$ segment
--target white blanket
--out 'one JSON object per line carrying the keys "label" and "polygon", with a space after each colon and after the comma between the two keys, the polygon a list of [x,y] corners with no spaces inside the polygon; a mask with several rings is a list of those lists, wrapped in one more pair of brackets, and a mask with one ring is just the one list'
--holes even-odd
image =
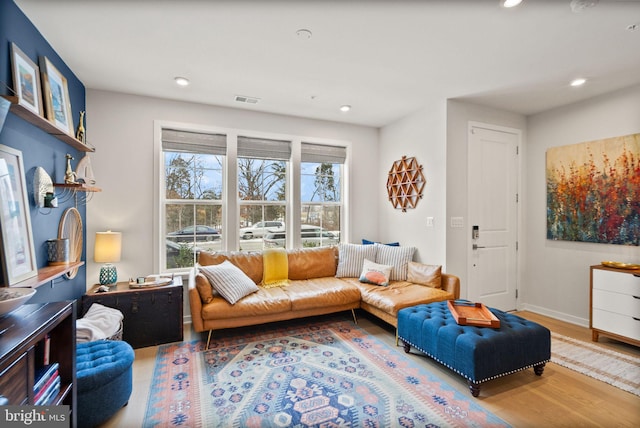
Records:
{"label": "white blanket", "polygon": [[107,307],[97,303],[93,303],[83,318],[76,320],[76,339],[78,343],[105,339],[115,334],[118,330],[123,319],[123,315],[119,310]]}

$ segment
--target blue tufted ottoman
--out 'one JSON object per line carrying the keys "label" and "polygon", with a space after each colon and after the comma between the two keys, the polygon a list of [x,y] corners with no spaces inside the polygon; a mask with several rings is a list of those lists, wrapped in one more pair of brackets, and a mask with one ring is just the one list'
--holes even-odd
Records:
{"label": "blue tufted ottoman", "polygon": [[132,389],[132,366],[134,359],[134,351],[128,343],[121,341],[101,340],[77,344],[76,352],[77,390],[77,419],[79,427],[93,427],[107,420],[128,402]]}
{"label": "blue tufted ottoman", "polygon": [[536,375],[541,376],[546,362],[550,360],[551,351],[550,332],[547,328],[518,316],[490,308],[491,312],[500,320],[500,329],[458,325],[448,309],[447,302],[443,301],[405,308],[398,311],[398,337],[404,344],[405,352],[409,352],[412,346],[453,370],[467,379],[471,393],[475,398],[480,394],[480,383],[532,367]]}

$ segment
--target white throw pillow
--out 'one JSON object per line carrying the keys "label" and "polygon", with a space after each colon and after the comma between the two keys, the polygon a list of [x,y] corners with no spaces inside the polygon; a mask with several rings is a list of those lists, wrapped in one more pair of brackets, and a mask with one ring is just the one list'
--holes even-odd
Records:
{"label": "white throw pillow", "polygon": [[359,279],[360,282],[383,286],[388,286],[390,274],[392,270],[392,266],[379,264],[365,258],[363,266],[363,269]]}
{"label": "white throw pillow", "polygon": [[336,277],[343,277],[358,278],[361,274],[364,262],[365,259],[374,260],[376,259],[377,247],[374,245],[364,245],[340,243],[338,246],[339,252],[339,259],[336,273]]}
{"label": "white throw pillow", "polygon": [[227,260],[222,263],[217,265],[201,266],[200,271],[209,281],[214,289],[231,304],[235,304],[239,300],[248,295],[258,291],[258,287],[243,271]]}
{"label": "white throw pillow", "polygon": [[376,263],[393,266],[390,277],[390,280],[397,280],[406,281],[408,272],[408,263],[412,261],[416,248],[414,247],[399,247],[384,245],[376,243],[373,246],[377,248],[377,252],[375,260]]}

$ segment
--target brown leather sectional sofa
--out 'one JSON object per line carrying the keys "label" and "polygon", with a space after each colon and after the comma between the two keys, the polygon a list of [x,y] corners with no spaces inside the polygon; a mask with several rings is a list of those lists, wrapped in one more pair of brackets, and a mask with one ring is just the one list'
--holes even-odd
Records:
{"label": "brown leather sectional sofa", "polygon": [[[435,288],[406,281],[391,281],[388,286],[379,286],[360,282],[358,278],[337,278],[336,274],[339,258],[338,246],[287,251],[289,284],[283,287],[262,288],[232,305],[214,291],[210,302],[205,304],[198,289],[210,288],[210,284],[204,275],[193,269],[189,279],[189,300],[193,327],[196,332],[212,331],[219,329],[246,326],[338,312],[360,308],[397,327],[397,313],[399,309],[414,305],[459,298],[459,278],[450,274],[441,273],[441,288]],[[216,265],[228,260],[239,268],[257,284],[261,284],[263,273],[263,259],[261,253],[230,252],[209,253],[201,252],[198,263],[203,266]]]}

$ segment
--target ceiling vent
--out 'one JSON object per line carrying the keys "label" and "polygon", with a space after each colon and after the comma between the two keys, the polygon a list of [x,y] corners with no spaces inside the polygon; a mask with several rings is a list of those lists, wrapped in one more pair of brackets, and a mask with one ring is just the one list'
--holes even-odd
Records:
{"label": "ceiling vent", "polygon": [[236,95],[235,97],[235,101],[243,103],[252,104],[256,104],[258,103],[260,99],[259,98],[244,96]]}

